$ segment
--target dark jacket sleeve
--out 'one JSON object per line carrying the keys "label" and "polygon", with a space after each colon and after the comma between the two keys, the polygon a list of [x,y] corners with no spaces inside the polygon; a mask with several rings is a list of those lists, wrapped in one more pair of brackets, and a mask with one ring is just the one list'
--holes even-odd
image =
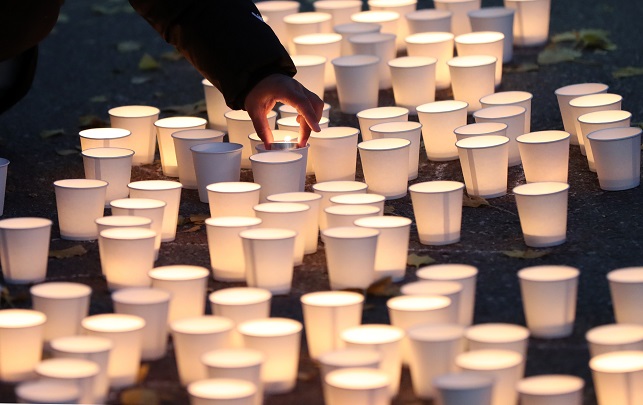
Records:
{"label": "dark jacket sleeve", "polygon": [[251,0],[130,0],[130,4],[158,31],[167,42],[175,46],[203,76],[212,82],[223,94],[228,105],[234,109],[243,109],[246,94],[262,79],[273,73],[280,73],[293,77],[296,71],[294,64],[270,27],[261,20],[259,12]]}

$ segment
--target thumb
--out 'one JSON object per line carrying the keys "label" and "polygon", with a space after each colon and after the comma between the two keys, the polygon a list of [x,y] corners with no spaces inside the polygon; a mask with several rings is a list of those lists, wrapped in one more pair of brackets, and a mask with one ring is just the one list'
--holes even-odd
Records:
{"label": "thumb", "polygon": [[266,147],[266,149],[270,149],[270,144],[272,144],[274,139],[273,138],[272,130],[270,127],[269,122],[267,118],[267,112],[260,109],[252,109],[247,111],[251,119],[256,132],[259,137],[263,142]]}

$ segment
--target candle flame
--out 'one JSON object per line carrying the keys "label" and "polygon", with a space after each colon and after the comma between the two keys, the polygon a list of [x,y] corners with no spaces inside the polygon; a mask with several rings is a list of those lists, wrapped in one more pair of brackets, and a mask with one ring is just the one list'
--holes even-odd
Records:
{"label": "candle flame", "polygon": [[283,139],[284,142],[292,142],[292,141],[294,138],[290,136],[285,136]]}

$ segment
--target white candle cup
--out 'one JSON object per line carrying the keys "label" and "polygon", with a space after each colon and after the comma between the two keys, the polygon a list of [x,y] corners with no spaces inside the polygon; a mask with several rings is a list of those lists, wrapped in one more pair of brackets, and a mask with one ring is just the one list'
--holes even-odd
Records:
{"label": "white candle cup", "polygon": [[380,209],[379,215],[383,217],[386,197],[378,194],[359,193],[361,194],[342,194],[331,197],[330,200],[331,205],[369,205],[377,207]]}
{"label": "white candle cup", "polygon": [[514,44],[518,46],[538,46],[546,43],[549,36],[550,6],[551,0],[504,0],[504,6],[515,10],[514,23]]}
{"label": "white candle cup", "polygon": [[635,127],[605,129],[593,132],[587,135],[595,161],[595,166],[601,188],[605,190],[614,191],[626,190],[639,186],[641,174],[640,164],[641,158],[641,128]]}
{"label": "white candle cup", "polygon": [[187,318],[197,317],[204,314],[205,308],[207,281],[210,272],[205,268],[197,266],[183,265],[173,265],[171,266],[164,266],[155,268],[148,273],[152,281],[152,288],[168,291],[172,297],[169,305],[168,324],[174,321]]}
{"label": "white candle cup", "polygon": [[[287,117],[281,118],[277,120],[277,125],[280,130],[290,131],[294,132],[298,132],[300,128],[300,124],[297,121],[297,116]],[[321,117],[318,123],[321,129],[329,128],[329,119],[325,117]],[[331,0],[321,0],[324,1],[333,1]],[[274,136],[274,130],[273,132],[273,138]],[[256,150],[256,144],[255,147]]]}
{"label": "white candle cup", "polygon": [[507,189],[509,138],[501,136],[491,135],[464,139],[456,143],[460,157],[460,161],[463,172],[466,187],[468,195],[475,195],[487,198],[499,197],[506,194]]}
{"label": "white candle cup", "polygon": [[602,325],[591,329],[584,335],[588,344],[591,358],[601,354],[618,351],[643,350],[643,325],[621,323],[619,324],[612,324]]}
{"label": "white candle cup", "polygon": [[36,366],[36,373],[43,379],[58,381],[69,381],[74,383],[79,389],[79,403],[95,403],[95,384],[100,371],[99,365],[89,360],[76,358],[53,358],[44,360]]}
{"label": "white candle cup", "polygon": [[580,142],[576,133],[576,119],[572,116],[571,107],[569,103],[572,99],[587,95],[594,94],[606,93],[609,86],[601,83],[582,83],[578,84],[568,85],[555,90],[555,95],[556,95],[565,131],[571,134],[571,143],[578,146]]}
{"label": "white candle cup", "polygon": [[398,138],[405,139],[411,142],[409,151],[408,168],[408,180],[415,180],[418,176],[420,143],[422,124],[412,121],[406,121],[404,122],[391,122],[373,125],[369,129],[373,139],[392,138]]}
{"label": "white candle cup", "polygon": [[223,94],[207,79],[203,79],[201,82],[204,90],[209,128],[221,131],[227,131],[227,123],[224,114],[231,110],[226,104]]}
{"label": "white candle cup", "polygon": [[163,175],[170,177],[178,177],[179,173],[175,147],[173,139],[171,135],[176,132],[191,129],[205,129],[208,121],[199,117],[180,116],[176,117],[170,117],[157,120],[154,124],[157,130],[157,135]]}
{"label": "white candle cup", "polygon": [[526,378],[519,381],[516,387],[519,393],[521,404],[528,405],[581,405],[583,401],[583,394],[584,380],[578,377],[569,375],[540,375]]}
{"label": "white candle cup", "polygon": [[[293,42],[295,49],[295,55],[316,55],[326,58],[322,79],[324,84],[324,88],[329,89],[334,89],[336,85],[335,73],[330,61],[341,56],[341,45],[342,35],[335,33],[315,33],[294,37]],[[320,97],[323,100],[323,91]],[[297,69],[300,66],[296,65]],[[300,81],[305,86],[304,82]],[[295,79],[299,81],[298,77]]]}
{"label": "white candle cup", "polygon": [[336,75],[338,99],[341,111],[347,114],[355,114],[365,109],[377,107],[378,103],[379,91],[378,83],[379,79],[378,73],[380,60],[377,56],[369,55],[349,55],[337,58],[331,61]]}
{"label": "white candle cup", "polygon": [[643,378],[643,351],[624,351],[603,354],[592,358],[589,363],[592,373],[597,400],[599,405],[627,405],[639,402],[643,397],[643,386],[641,382]]}
{"label": "white candle cup", "polygon": [[285,318],[269,318],[260,320],[247,321],[239,325],[237,330],[243,337],[244,347],[260,351],[264,356],[264,361],[261,372],[261,379],[264,385],[265,392],[270,394],[287,393],[294,389],[296,384],[300,349],[302,324],[297,321]]}
{"label": "white candle cup", "polygon": [[454,131],[456,138],[456,142],[466,138],[485,135],[489,135],[506,136],[507,125],[503,123],[487,122],[489,123],[475,123],[461,126],[454,129]]}
{"label": "white candle cup", "polygon": [[560,182],[539,182],[518,186],[513,189],[523,234],[526,245],[532,247],[547,247],[560,245],[566,241],[568,196],[569,184]]}
{"label": "white candle cup", "polygon": [[378,67],[378,86],[379,90],[388,89],[392,87],[391,74],[388,62],[396,57],[395,34],[387,33],[381,33],[365,34],[353,36],[349,39],[352,49],[353,54],[358,55],[372,55],[379,58]]}
{"label": "white candle cup", "polygon": [[294,78],[316,95],[323,100],[324,94],[324,77],[327,70],[334,72],[332,66],[329,66],[330,62],[325,56],[314,54],[307,54],[302,52],[298,55],[294,55],[291,57],[297,69],[297,73]]}
{"label": "white candle cup", "polygon": [[258,227],[262,221],[260,218],[252,217],[221,217],[209,218],[205,220],[210,259],[214,279],[221,281],[245,281],[246,277],[245,274],[246,266],[243,251],[242,241],[239,235],[241,231]]}
{"label": "white candle cup", "polygon": [[563,131],[555,131],[540,131],[531,133],[527,133],[516,138],[527,183],[552,181],[567,183],[568,177],[570,134]]}
{"label": "white candle cup", "polygon": [[388,64],[391,74],[392,85],[394,94],[395,104],[408,109],[410,113],[416,114],[416,106],[435,101],[436,58],[416,56],[408,56],[390,60]]}
{"label": "white candle cup", "polygon": [[327,228],[331,228],[353,226],[355,220],[362,218],[376,216],[381,216],[380,208],[372,205],[334,205],[325,209],[327,224]]}
{"label": "white candle cup", "polygon": [[476,283],[478,271],[476,267],[464,264],[438,264],[420,268],[416,271],[416,275],[420,280],[439,281],[451,281],[458,282],[462,287],[462,291],[460,295],[460,302],[458,320],[461,325],[467,326],[473,324],[473,316],[475,304],[475,299]]}
{"label": "white candle cup", "polygon": [[351,20],[356,23],[373,23],[381,25],[380,33],[392,34],[397,36],[398,28],[401,18],[401,14],[394,11],[380,10],[372,10],[359,12],[351,15]]}
{"label": "white candle cup", "polygon": [[105,205],[107,208],[112,200],[128,197],[129,193],[127,186],[130,181],[131,176],[132,158],[134,154],[134,150],[119,148],[100,148],[85,149],[82,153],[84,165],[85,178],[90,179],[105,180],[107,184]]}
{"label": "white candle cup", "polygon": [[201,357],[206,353],[213,350],[229,348],[231,344],[231,332],[235,325],[231,320],[219,316],[205,315],[196,317],[179,319],[171,322],[170,326],[172,333],[177,368],[181,385],[187,385],[193,382],[207,378],[207,368],[201,361]]}
{"label": "white candle cup", "polygon": [[523,304],[527,325],[533,336],[544,338],[556,338],[568,336],[572,333],[575,318],[579,270],[568,266],[535,266],[519,270],[518,275],[520,282]]}
{"label": "white candle cup", "polygon": [[377,351],[381,356],[381,360],[379,370],[387,374],[390,380],[389,391],[388,390],[389,398],[393,398],[398,393],[399,389],[402,368],[401,347],[402,340],[405,336],[405,332],[400,328],[394,326],[382,324],[370,324],[353,327],[342,332],[341,338],[346,344],[347,348],[355,348]]}
{"label": "white candle cup", "polygon": [[456,357],[456,366],[461,370],[469,372],[473,372],[478,375],[491,377],[495,379],[493,386],[491,405],[515,405],[518,399],[518,395],[515,386],[518,381],[522,378],[522,371],[524,368],[524,357],[520,354],[512,351],[502,350],[487,349],[467,352],[461,354]]}
{"label": "white candle cup", "polygon": [[169,292],[162,290],[150,288],[126,288],[113,293],[112,298],[115,313],[134,315],[141,317],[145,321],[145,325],[143,329],[143,335],[141,359],[145,361],[151,361],[160,359],[165,356],[167,349],[167,323],[169,307],[171,296]]}
{"label": "white candle cup", "polygon": [[523,91],[505,91],[484,96],[479,100],[483,108],[498,106],[505,106],[510,105],[519,106],[525,108],[524,133],[529,133],[531,130],[531,107],[533,95],[531,93]]}
{"label": "white candle cup", "polygon": [[216,378],[214,379],[204,379],[192,382],[187,387],[191,405],[225,405],[229,404],[240,405],[252,405],[256,404],[257,398],[257,387],[251,382],[239,379],[223,378]]}
{"label": "white candle cup", "polygon": [[162,201],[166,203],[163,214],[161,233],[161,242],[167,242],[175,240],[178,219],[182,184],[174,181],[158,180],[146,180],[142,181],[133,182],[128,185],[130,197],[134,198],[153,199]]}
{"label": "white candle cup", "polygon": [[341,56],[347,56],[353,54],[352,46],[349,41],[352,36],[375,33],[379,33],[381,29],[381,25],[376,23],[359,23],[350,22],[342,24],[335,25],[333,29],[338,34],[342,35],[341,48]]}
{"label": "white candle cup", "polygon": [[6,283],[23,284],[42,281],[46,278],[47,267],[52,221],[44,218],[24,217],[0,220],[0,256],[3,278]]}
{"label": "white candle cup", "polygon": [[288,43],[287,48],[290,54],[294,55],[298,53],[294,42],[294,38],[304,35],[310,34],[327,33],[332,33],[332,15],[324,12],[300,12],[285,16],[283,20],[286,26],[286,30],[288,39]]}
{"label": "white candle cup", "polygon": [[95,378],[94,390],[94,396],[96,403],[101,403],[106,400],[109,390],[109,383],[108,370],[109,358],[113,345],[112,341],[106,337],[83,335],[76,335],[57,338],[50,342],[50,349],[51,353],[54,358],[76,358],[88,360],[98,364],[100,370],[98,374]]}
{"label": "white candle cup", "polygon": [[345,291],[323,291],[304,294],[301,298],[308,351],[311,358],[318,360],[323,354],[346,347],[340,336],[343,331],[361,324],[364,296],[357,293]]}
{"label": "white candle cup", "polygon": [[285,16],[299,12],[300,4],[298,1],[285,1],[281,0],[277,1],[273,0],[274,1],[262,1],[255,3],[262,16],[267,17],[269,25],[275,33],[280,41],[286,47],[288,42],[288,37],[286,29],[286,25],[283,20]]}
{"label": "white candle cup", "polygon": [[103,217],[106,195],[106,191],[108,183],[102,180],[84,179],[67,179],[55,181],[54,184],[56,199],[56,204],[61,238],[69,240],[94,240],[98,238],[97,227],[95,221],[98,217]]}
{"label": "white candle cup", "polygon": [[[569,100],[569,107],[571,116],[574,126],[574,135],[581,134],[580,124],[578,120],[580,116],[591,112],[613,110],[621,110],[622,102],[622,96],[616,94],[604,93],[599,93],[579,97]],[[586,155],[586,150],[583,137],[578,137],[577,139],[581,149],[581,154]]]}
{"label": "white candle cup", "polygon": [[459,323],[459,318],[463,287],[460,283],[455,281],[433,280],[421,280],[404,284],[399,291],[405,296],[442,296],[450,299],[450,306],[445,311],[449,319],[444,321],[447,323]]}
{"label": "white candle cup", "polygon": [[417,9],[417,0],[368,0],[367,5],[368,3],[369,10],[378,11],[390,11],[398,13],[400,15],[400,19],[397,24],[396,37],[397,50],[402,51],[406,50],[406,46],[404,40],[410,33],[410,30],[408,22],[405,16]]}
{"label": "white candle cup", "polygon": [[362,2],[358,0],[322,0],[313,2],[314,11],[327,13],[332,15],[332,25],[335,26],[343,24],[351,23],[350,15],[360,12],[362,7]]}
{"label": "white candle cup", "polygon": [[[112,215],[129,215],[146,217],[152,220],[150,229],[156,233],[154,242],[155,260],[158,258],[158,254],[162,240],[164,212],[167,205],[164,201],[150,198],[128,198],[124,199],[114,200],[110,202]],[[147,235],[142,235],[143,238],[147,238]]]}
{"label": "white candle cup", "polygon": [[90,297],[92,290],[89,286],[80,283],[64,282],[50,282],[31,286],[30,291],[34,310],[39,311],[46,315],[47,319],[44,329],[44,340],[46,344],[52,340],[59,337],[79,334],[81,321],[88,314],[89,308]]}
{"label": "white candle cup", "polygon": [[224,349],[214,350],[206,353],[201,357],[201,361],[206,367],[208,378],[227,379],[237,379],[250,382],[255,385],[256,391],[255,400],[254,405],[261,405],[263,402],[263,387],[261,381],[261,367],[264,360],[264,356],[261,352],[251,349],[240,348],[236,349]]}
{"label": "white candle cup", "polygon": [[509,147],[508,163],[509,167],[521,164],[521,158],[517,142],[517,137],[524,134],[526,115],[526,108],[516,105],[504,105],[506,106],[485,107],[473,113],[476,123],[493,122],[503,123],[507,125],[506,136],[509,140],[508,148]]}
{"label": "white candle cup", "polygon": [[375,265],[375,279],[379,280],[390,276],[393,282],[401,281],[404,277],[406,272],[406,266],[410,233],[411,220],[407,218],[399,216],[375,216],[371,217],[360,218],[354,221],[355,226],[376,229],[380,232],[378,239],[376,250]]}
{"label": "white candle cup", "polygon": [[629,267],[611,271],[607,274],[613,306],[615,319],[617,323],[630,323],[643,325],[643,313],[639,310],[642,304],[641,300],[643,297],[643,268],[639,267]]}
{"label": "white candle cup", "polygon": [[222,182],[238,182],[240,178],[241,157],[243,145],[235,143],[211,143],[191,147],[200,201],[205,203],[209,203],[209,194],[207,188],[210,184]]}
{"label": "white candle cup", "polygon": [[274,228],[260,228],[242,231],[239,235],[242,239],[246,268],[246,281],[249,287],[265,288],[274,294],[288,294],[291,288],[293,273],[296,232],[290,229]]}
{"label": "white candle cup", "polygon": [[467,124],[467,111],[468,105],[465,101],[451,100],[445,100],[421,105],[417,107],[418,116],[419,120],[422,125],[422,135],[424,142],[427,158],[433,161],[443,161],[456,160],[458,157],[458,151],[455,145],[457,141],[454,130]]}
{"label": "white candle cup", "polygon": [[578,117],[578,121],[580,125],[580,132],[576,135],[580,138],[582,137],[590,171],[596,171],[593,151],[591,147],[592,145],[586,137],[593,132],[606,129],[615,128],[629,128],[632,114],[629,112],[621,110],[605,110],[584,114]]}
{"label": "white candle cup", "polygon": [[491,405],[492,391],[495,380],[492,376],[486,376],[473,372],[461,372],[445,374],[434,378],[433,383],[435,388],[436,400],[443,405],[458,405],[462,404],[475,405]]}
{"label": "white candle cup", "polygon": [[437,59],[436,68],[436,89],[441,90],[448,89],[451,85],[451,79],[450,70],[447,62],[453,58],[454,50],[454,35],[449,32],[422,32],[406,37],[405,41],[407,45],[408,56],[413,56],[432,57]]}
{"label": "white candle cup", "polygon": [[105,147],[128,148],[129,144],[129,138],[132,134],[129,130],[122,128],[91,128],[79,132],[81,151],[94,148]]}
{"label": "white candle cup", "polygon": [[[292,117],[296,118],[299,114],[295,108],[286,104],[282,104],[278,109],[280,114],[280,118]],[[325,103],[322,112],[322,117],[329,119],[330,117],[330,112],[331,106],[329,103]],[[328,1],[334,1],[330,0]]]}
{"label": "white candle cup", "polygon": [[[308,154],[310,146],[308,143],[303,147],[297,147],[294,149],[287,149],[292,145],[296,145],[297,139],[289,139],[286,136],[283,142],[275,142],[271,145],[272,149],[268,151],[263,144],[256,145],[255,149],[260,153],[273,152],[278,152],[285,149],[288,152],[300,155],[302,159],[298,161],[299,167],[296,171],[300,173],[300,182],[298,190],[293,190],[289,192],[303,192],[305,187],[306,176],[309,171],[313,173],[312,163],[309,163]],[[292,131],[281,131],[284,132],[294,133]],[[278,131],[276,129],[273,134]]]}
{"label": "white candle cup", "polygon": [[208,198],[210,214],[212,218],[223,216],[249,216],[251,217],[255,215],[253,207],[259,203],[261,184],[246,182],[221,182],[211,184],[206,187],[208,194]]}
{"label": "white candle cup", "polygon": [[4,212],[5,197],[6,189],[7,172],[8,170],[9,160],[0,157],[0,216],[2,216]]}
{"label": "white candle cup", "polygon": [[399,138],[385,138],[383,139],[375,139],[359,143],[358,147],[365,179],[371,191],[375,193],[383,195],[388,199],[398,199],[406,196],[408,184],[408,164],[411,141]]}
{"label": "white candle cup", "polygon": [[305,165],[300,164],[303,158],[302,155],[292,152],[273,152],[269,153],[261,153],[253,155],[249,158],[252,164],[253,177],[255,182],[261,185],[260,192],[260,202],[266,202],[269,195],[288,192],[304,191],[301,188],[301,179],[305,174]]}
{"label": "white candle cup", "polygon": [[501,32],[504,36],[503,45],[502,62],[505,63],[511,62],[513,58],[513,50],[514,38],[513,34],[514,16],[515,12],[513,9],[501,7],[487,7],[476,10],[468,11],[468,15],[473,32],[484,31],[490,31]]}
{"label": "white candle cup", "polygon": [[128,139],[128,144],[127,148],[134,150],[135,154],[132,158],[132,164],[137,165],[152,164],[154,160],[154,156],[156,148],[156,138],[154,122],[158,120],[160,111],[157,107],[138,105],[130,105],[112,108],[108,111],[111,127],[116,128],[122,128],[130,131],[131,135]]}
{"label": "white candle cup", "polygon": [[433,378],[456,371],[455,358],[464,351],[464,328],[458,325],[450,324],[420,324],[407,329],[407,336],[409,343],[409,362],[413,391],[418,398],[427,399],[436,398]]}
{"label": "white candle cup", "polygon": [[321,195],[309,192],[293,192],[291,193],[283,193],[271,195],[267,197],[267,200],[271,202],[294,203],[301,203],[307,205],[310,209],[305,211],[306,216],[305,221],[305,241],[304,254],[311,254],[316,252],[318,247],[319,231],[319,208],[322,197]]}
{"label": "white candle cup", "polygon": [[427,245],[445,245],[459,242],[460,238],[462,215],[462,203],[464,184],[459,182],[449,181],[432,181],[414,184],[409,187],[418,232],[421,243]]}
{"label": "white candle cup", "polygon": [[409,27],[409,35],[428,32],[451,32],[451,24],[452,12],[447,10],[429,9],[421,9],[404,14]]}
{"label": "white candle cup", "polygon": [[196,129],[194,130],[184,130],[175,132],[171,134],[174,144],[178,169],[178,176],[183,188],[190,189],[198,189],[197,179],[195,169],[195,165],[191,148],[198,145],[213,143],[221,143],[225,133],[214,129]]}
{"label": "white candle cup", "polygon": [[377,369],[379,368],[382,356],[378,351],[361,348],[344,348],[323,353],[318,358],[320,366],[320,374],[324,391],[327,389],[325,382],[325,377],[332,371],[349,368],[366,368]]}
{"label": "white candle cup", "polygon": [[468,33],[472,31],[471,25],[468,16],[468,12],[482,8],[481,7],[481,0],[436,0],[434,5],[437,10],[447,10],[452,12],[452,23],[450,32],[454,33],[456,36]]}
{"label": "white candle cup", "polygon": [[121,388],[135,384],[139,373],[143,336],[144,320],[137,316],[122,314],[100,314],[87,317],[82,321],[82,326],[86,335],[102,337],[111,340],[113,346],[109,355],[108,370],[110,388]]}
{"label": "white candle cup", "polygon": [[317,133],[313,132],[309,138],[310,150],[310,157],[313,163],[316,181],[318,183],[333,181],[353,181],[355,178],[356,168],[358,136],[360,131],[358,129],[349,127],[330,127]]}
{"label": "white candle cup", "polygon": [[494,78],[496,87],[500,85],[502,81],[502,67],[504,43],[504,33],[493,31],[479,31],[460,35],[455,37],[456,48],[458,56],[487,55],[492,56],[496,58]]}
{"label": "white candle cup", "polygon": [[256,205],[254,208],[256,216],[262,220],[260,227],[265,228],[278,228],[289,229],[296,232],[293,261],[295,266],[302,265],[306,244],[306,235],[308,231],[307,226],[309,224],[308,217],[310,208],[307,204],[295,203],[269,202]]}
{"label": "white candle cup", "polygon": [[322,230],[322,238],[326,247],[326,258],[331,289],[336,290],[351,288],[365,289],[375,281],[375,256],[379,231],[374,229],[355,227],[341,227]]}
{"label": "white candle cup", "polygon": [[467,112],[472,113],[482,108],[479,99],[484,96],[493,93],[495,89],[494,84],[495,78],[495,67],[498,59],[494,56],[486,55],[469,55],[455,57],[447,62],[450,72],[454,99],[464,101],[468,103]]}
{"label": "white candle cup", "polygon": [[23,381],[34,377],[34,369],[41,360],[44,336],[44,325],[46,321],[46,315],[38,311],[22,309],[2,309],[0,313],[0,380],[8,383]]}
{"label": "white candle cup", "polygon": [[[248,113],[243,110],[232,110],[225,113],[228,130],[228,141],[231,143],[235,143],[243,145],[241,152],[241,168],[250,169],[251,165],[249,158],[254,151],[247,136],[256,131]],[[277,113],[272,110],[267,114],[267,117],[270,128],[275,128]]]}
{"label": "white candle cup", "polygon": [[465,331],[465,337],[467,342],[468,350],[478,350],[495,349],[512,351],[520,354],[526,358],[527,354],[527,350],[530,333],[528,329],[523,326],[505,323],[484,323],[471,326]]}
{"label": "white candle cup", "polygon": [[345,194],[366,194],[368,185],[366,183],[353,181],[330,181],[326,182],[319,182],[313,185],[314,192],[322,196],[319,207],[319,226],[321,231],[327,228],[327,221],[325,209],[334,204],[329,200],[333,197]]}
{"label": "white candle cup", "polygon": [[[297,148],[299,127],[299,123],[297,123],[297,129],[292,128],[272,130],[273,142],[271,145],[271,151],[296,151],[302,148]],[[248,137],[252,149],[251,154],[262,153],[268,151],[256,132],[252,132]],[[294,122],[296,122],[296,116],[294,116]],[[293,134],[293,132],[297,132],[297,134]]]}
{"label": "white candle cup", "polygon": [[51,380],[43,379],[32,381],[27,381],[16,386],[15,392],[18,403],[37,404],[75,404],[79,403],[80,395],[80,391],[76,383],[69,381]]}
{"label": "white candle cup", "polygon": [[382,404],[390,403],[390,393],[389,393],[391,382],[389,377],[385,372],[368,368],[348,368],[330,372],[324,379],[325,389],[325,403],[329,405],[335,405],[352,404],[359,405]]}

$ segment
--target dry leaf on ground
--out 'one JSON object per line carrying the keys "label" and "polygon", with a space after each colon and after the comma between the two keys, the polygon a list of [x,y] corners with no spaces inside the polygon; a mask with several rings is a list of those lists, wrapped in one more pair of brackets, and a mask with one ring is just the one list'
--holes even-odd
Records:
{"label": "dry leaf on ground", "polygon": [[469,196],[468,194],[464,194],[463,197],[463,206],[465,207],[469,207],[476,208],[482,206],[490,206],[490,205],[487,200],[482,197],[478,196]]}
{"label": "dry leaf on ground", "polygon": [[156,70],[160,68],[160,64],[150,55],[146,52],[141,58],[138,65],[139,70],[144,71]]}
{"label": "dry leaf on ground", "polygon": [[614,78],[619,79],[623,78],[636,76],[643,75],[643,67],[637,67],[629,66],[627,67],[621,68],[613,72],[612,75]]}
{"label": "dry leaf on ground", "polygon": [[549,47],[545,49],[538,54],[538,64],[543,65],[554,64],[573,61],[578,58],[582,55],[581,51],[569,48],[563,47]]}
{"label": "dry leaf on ground", "polygon": [[503,73],[520,73],[533,71],[537,71],[539,68],[538,64],[532,63],[522,63],[524,64],[516,65],[511,65],[503,67]]}
{"label": "dry leaf on ground", "polygon": [[141,49],[142,45],[140,42],[136,41],[129,40],[127,41],[123,41],[117,44],[117,50],[122,53],[137,51]]}
{"label": "dry leaf on ground", "polygon": [[124,405],[159,405],[161,402],[158,394],[155,390],[144,388],[130,388],[121,392],[120,397],[120,403]]}
{"label": "dry leaf on ground", "polygon": [[170,61],[177,61],[183,59],[183,55],[179,52],[176,50],[171,51],[165,52],[161,54],[161,59],[167,60]]}
{"label": "dry leaf on ground", "polygon": [[367,288],[366,294],[371,296],[388,297],[392,297],[400,295],[400,287],[394,284],[391,277],[386,277],[376,281]]}
{"label": "dry leaf on ground", "polygon": [[545,249],[537,250],[532,249],[522,250],[515,250],[508,251],[503,251],[502,253],[507,256],[510,257],[522,259],[534,259],[542,257],[548,255],[553,250],[549,249]]}
{"label": "dry leaf on ground", "polygon": [[97,116],[93,115],[84,115],[79,117],[79,128],[83,129],[98,128],[105,128],[110,127],[110,123],[104,120]]}
{"label": "dry leaf on ground", "polygon": [[72,257],[81,256],[85,255],[88,251],[81,245],[75,245],[69,248],[58,250],[50,250],[48,256],[53,258],[60,259],[64,259]]}
{"label": "dry leaf on ground", "polygon": [[64,129],[61,128],[49,130],[43,130],[40,134],[41,139],[46,139],[62,135],[66,134],[65,133]]}
{"label": "dry leaf on ground", "polygon": [[418,268],[423,265],[427,265],[435,262],[436,260],[432,258],[428,255],[418,255],[414,253],[408,255],[407,261],[407,265],[412,266]]}
{"label": "dry leaf on ground", "polygon": [[203,99],[196,102],[183,105],[179,105],[169,106],[162,109],[163,112],[171,112],[176,113],[182,115],[194,115],[206,112],[207,110],[205,99]]}

